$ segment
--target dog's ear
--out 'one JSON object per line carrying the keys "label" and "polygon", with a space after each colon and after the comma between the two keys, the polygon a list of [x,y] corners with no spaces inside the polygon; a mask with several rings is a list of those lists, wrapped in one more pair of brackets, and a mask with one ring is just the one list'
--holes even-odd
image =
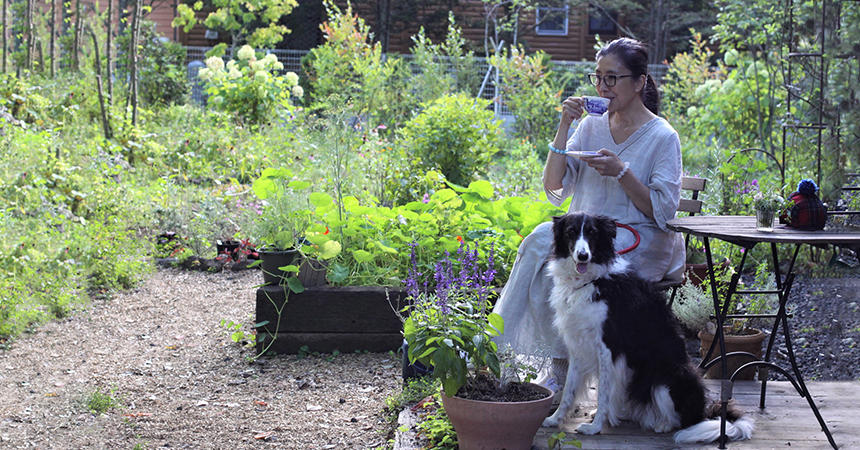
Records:
{"label": "dog's ear", "polygon": [[554,224],[560,221],[564,216],[565,215],[560,215],[562,216],[554,216],[553,215],[552,220]]}
{"label": "dog's ear", "polygon": [[599,226],[603,233],[604,233],[609,237],[613,239],[617,236],[617,226],[615,220],[605,216],[599,216],[596,218]]}

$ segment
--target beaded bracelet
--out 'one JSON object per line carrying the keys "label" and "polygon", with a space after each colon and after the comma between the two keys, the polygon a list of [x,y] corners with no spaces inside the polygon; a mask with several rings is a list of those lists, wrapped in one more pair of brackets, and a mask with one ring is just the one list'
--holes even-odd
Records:
{"label": "beaded bracelet", "polygon": [[555,153],[565,155],[566,153],[566,151],[555,148],[552,143],[549,143],[548,146],[549,150]]}
{"label": "beaded bracelet", "polygon": [[625,162],[624,165],[623,169],[615,176],[616,180],[620,182],[620,180],[628,171],[630,166],[629,162]]}

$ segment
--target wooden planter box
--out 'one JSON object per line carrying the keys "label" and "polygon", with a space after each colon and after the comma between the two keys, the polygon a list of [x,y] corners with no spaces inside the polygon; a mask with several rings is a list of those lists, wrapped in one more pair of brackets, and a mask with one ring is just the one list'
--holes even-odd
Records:
{"label": "wooden planter box", "polygon": [[[280,286],[266,286],[257,290],[256,307],[256,323],[269,321],[256,332],[267,337],[260,343],[258,339],[257,351],[262,352],[274,336],[275,341],[266,353],[298,353],[301,347],[307,346],[307,350],[327,353],[337,350],[341,352],[363,351],[382,352],[398,349],[402,342],[402,323],[395,311],[404,307],[405,291],[387,288],[375,286],[340,287],[322,286],[308,288],[300,294],[290,293],[286,303],[285,288]],[[276,306],[283,307],[279,323]]]}

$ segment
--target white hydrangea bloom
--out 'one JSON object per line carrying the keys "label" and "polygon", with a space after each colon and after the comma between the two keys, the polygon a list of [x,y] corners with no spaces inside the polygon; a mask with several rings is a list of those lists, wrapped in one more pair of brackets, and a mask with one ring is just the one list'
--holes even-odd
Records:
{"label": "white hydrangea bloom", "polygon": [[198,72],[197,77],[198,75],[198,78],[204,81],[207,81],[211,79],[211,72],[209,68],[201,68]]}
{"label": "white hydrangea bloom", "polygon": [[265,70],[262,70],[255,72],[254,77],[255,81],[259,81],[264,82],[268,80],[269,78],[269,74]]}
{"label": "white hydrangea bloom", "polygon": [[265,56],[262,61],[268,66],[273,64],[277,62],[277,58],[274,54],[270,53],[266,55]]}
{"label": "white hydrangea bloom", "polygon": [[238,51],[237,55],[240,60],[247,60],[253,58],[255,55],[254,49],[250,46],[246,44],[241,47]]}
{"label": "white hydrangea bloom", "polygon": [[224,69],[224,64],[223,59],[217,56],[213,56],[206,59],[205,63],[208,68],[213,71],[218,71]]}
{"label": "white hydrangea bloom", "polygon": [[227,77],[230,79],[235,79],[239,78],[243,75],[242,74],[237,68],[234,67],[228,70]]}
{"label": "white hydrangea bloom", "polygon": [[273,71],[274,70],[278,70],[279,71],[283,69],[284,67],[282,63],[278,61],[275,61],[272,66]]}
{"label": "white hydrangea bloom", "polygon": [[291,71],[286,73],[285,77],[289,85],[297,85],[299,80],[299,79],[298,75],[294,72]]}
{"label": "white hydrangea bloom", "polygon": [[252,72],[257,72],[265,69],[265,64],[261,61],[251,61],[249,65]]}
{"label": "white hydrangea bloom", "polygon": [[237,68],[237,64],[235,60],[232,60],[228,61],[225,67],[226,70],[229,71],[234,70],[232,69]]}
{"label": "white hydrangea bloom", "polygon": [[303,89],[301,86],[297,85],[292,88],[292,94],[294,97],[301,98],[303,97]]}

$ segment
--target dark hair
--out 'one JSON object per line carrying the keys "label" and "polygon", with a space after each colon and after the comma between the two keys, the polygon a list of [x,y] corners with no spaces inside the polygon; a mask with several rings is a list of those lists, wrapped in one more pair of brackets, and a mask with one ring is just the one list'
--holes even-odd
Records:
{"label": "dark hair", "polygon": [[604,46],[597,54],[596,59],[609,55],[614,55],[618,57],[623,65],[629,69],[635,77],[646,75],[646,80],[645,85],[641,93],[641,97],[644,104],[651,112],[657,115],[659,111],[660,95],[655,83],[648,71],[648,52],[646,46],[642,42],[628,38],[619,38]]}

